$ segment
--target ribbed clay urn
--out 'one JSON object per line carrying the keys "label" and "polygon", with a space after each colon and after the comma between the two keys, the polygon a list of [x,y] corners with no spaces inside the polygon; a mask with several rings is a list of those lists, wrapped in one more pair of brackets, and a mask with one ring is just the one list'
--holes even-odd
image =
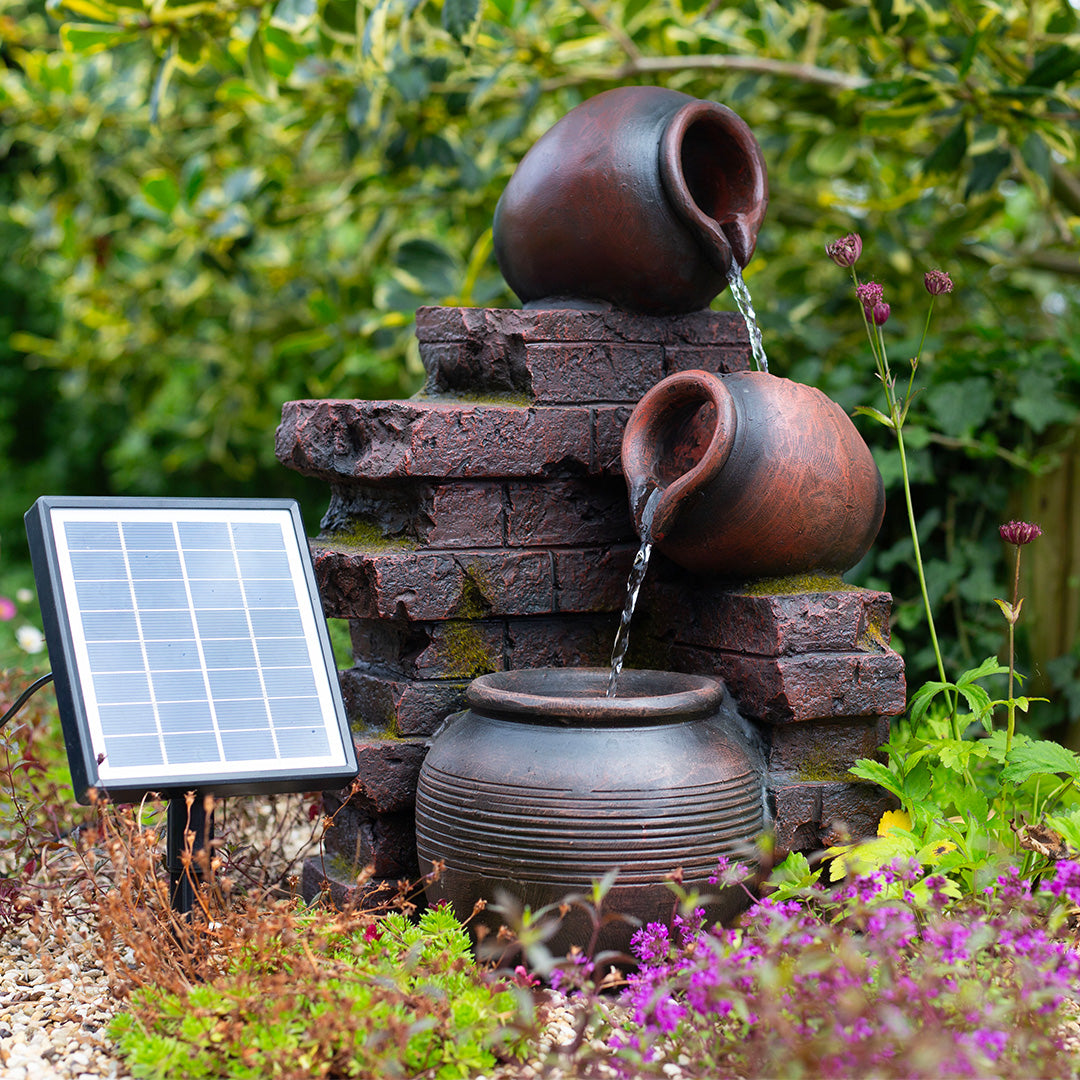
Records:
{"label": "ribbed clay urn", "polygon": [[880,527],[884,511],[883,484],[871,452],[844,411],[816,388],[760,372],[741,372],[722,376],[703,371],[686,371],[667,377],[645,394],[627,421],[622,444],[622,463],[634,516],[640,531],[647,503],[653,514],[649,531],[658,549],[676,563],[694,572],[744,579],[820,571],[841,572],[854,566],[868,550]]}
{"label": "ribbed clay urn", "polygon": [[656,315],[685,313],[702,309],[725,288],[732,262],[744,267],[752,256],[768,200],[766,171],[760,148],[746,123],[727,107],[661,87],[624,87],[603,92],[574,108],[541,137],[523,158],[500,199],[494,218],[494,248],[504,278],[527,307],[610,307]]}
{"label": "ribbed clay urn", "polygon": [[[445,868],[426,888],[429,902],[450,901],[461,918],[471,915],[476,900],[492,901],[502,891],[535,910],[582,891],[616,868],[619,874],[603,908],[647,922],[669,922],[676,905],[664,876],[681,867],[685,886],[713,896],[706,906],[710,918],[727,918],[741,908],[741,890],[720,890],[708,882],[722,853],[753,859],[753,843],[764,826],[762,759],[718,682],[701,676],[640,670],[623,671],[617,698],[605,698],[609,675],[606,669],[537,669],[502,672],[479,677],[468,688],[468,710],[454,715],[434,737],[420,774],[416,801],[417,843],[422,871],[439,859]],[[548,946],[557,954],[589,944],[593,926],[580,911],[571,911]],[[604,927],[598,947],[626,951],[634,926],[617,920]],[[477,918],[496,931],[502,920],[488,909]]]}

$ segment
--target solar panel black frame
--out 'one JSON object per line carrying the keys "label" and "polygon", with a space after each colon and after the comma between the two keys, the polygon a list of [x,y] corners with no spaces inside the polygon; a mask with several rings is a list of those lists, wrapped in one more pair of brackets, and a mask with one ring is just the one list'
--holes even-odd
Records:
{"label": "solar panel black frame", "polygon": [[[225,796],[339,788],[349,783],[357,773],[356,757],[338,681],[335,662],[298,504],[290,499],[176,499],[44,496],[24,515],[74,792],[79,802],[89,802],[91,788],[115,801],[133,801],[153,792],[167,799],[193,789]],[[87,645],[82,608],[76,594],[65,521],[78,519],[120,523],[126,513],[130,520],[279,522],[307,653],[299,668],[310,665],[328,752],[301,757],[295,754],[274,760],[236,757],[232,760],[113,766],[104,750],[104,736]],[[200,633],[194,631],[218,746],[223,746]],[[193,627],[201,610],[195,605],[185,562],[182,569]],[[130,562],[125,561],[134,612],[139,612]],[[152,687],[154,672],[143,643],[144,670]],[[249,643],[256,652],[262,644],[249,620]],[[259,667],[264,704],[269,711],[270,697]],[[281,731],[268,719],[267,730]],[[318,725],[309,725],[314,737]],[[277,733],[270,736],[277,748]]]}

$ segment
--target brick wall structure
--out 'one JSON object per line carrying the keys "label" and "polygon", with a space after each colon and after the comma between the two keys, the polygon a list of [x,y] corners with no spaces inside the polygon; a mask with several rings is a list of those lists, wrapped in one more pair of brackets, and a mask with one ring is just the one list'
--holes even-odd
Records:
{"label": "brick wall structure", "polygon": [[[662,319],[610,311],[425,308],[417,312],[417,336],[428,379],[422,394],[407,401],[313,400],[285,404],[276,449],[281,463],[329,484],[331,501],[311,550],[326,615],[350,622],[355,665],[340,675],[360,765],[357,791],[342,807],[342,794],[327,794],[326,810],[337,813],[322,856],[304,867],[304,892],[310,896],[327,884],[336,900],[381,895],[400,879],[417,876],[412,803],[427,740],[448,715],[462,707],[470,679],[489,671],[546,666],[606,666],[637,545],[620,465],[621,436],[627,417],[643,393],[672,372],[697,368],[723,373],[749,368],[749,342],[740,316],[706,311]],[[850,835],[872,833],[887,801],[880,789],[844,778],[854,759],[875,754],[906,697],[902,661],[889,647],[890,596],[846,586],[839,578],[743,583],[704,581],[655,554],[631,630],[629,664],[720,676],[764,736],[779,847],[806,851]],[[370,864],[375,874],[358,887],[357,875]]]}

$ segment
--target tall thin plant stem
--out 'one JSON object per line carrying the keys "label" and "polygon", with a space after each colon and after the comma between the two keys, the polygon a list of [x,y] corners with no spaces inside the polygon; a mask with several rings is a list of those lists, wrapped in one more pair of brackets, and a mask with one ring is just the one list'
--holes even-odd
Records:
{"label": "tall thin plant stem", "polygon": [[[911,491],[910,478],[903,435],[903,428],[913,391],[914,375],[928,332],[934,297],[932,296],[918,352],[912,362],[912,373],[902,401],[898,400],[895,389],[895,380],[889,365],[882,328],[872,321],[865,307],[861,308],[878,375],[883,385],[888,407],[887,425],[894,431],[900,459],[907,517],[913,545],[915,564],[931,642],[941,682],[948,683],[929,598]],[[952,694],[946,691],[952,735],[957,739],[961,738],[957,713]],[[853,265],[850,270],[856,287],[860,284],[857,273]]]}

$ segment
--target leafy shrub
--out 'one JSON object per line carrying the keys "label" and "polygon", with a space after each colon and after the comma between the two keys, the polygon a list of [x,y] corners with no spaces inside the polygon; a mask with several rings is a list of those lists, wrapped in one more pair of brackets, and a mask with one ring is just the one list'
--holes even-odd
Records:
{"label": "leafy shrub", "polygon": [[286,909],[259,920],[258,929],[229,969],[209,982],[179,991],[147,986],[133,992],[128,1011],[117,1016],[110,1028],[128,1067],[139,1077],[316,1077],[327,1076],[386,1077],[432,1075],[441,1078],[468,1077],[496,1065],[496,1054],[513,1053],[522,1039],[510,1026],[517,1014],[517,1000],[509,990],[490,983],[473,963],[467,933],[448,908],[427,910],[415,926],[400,912],[376,920],[369,916]]}

